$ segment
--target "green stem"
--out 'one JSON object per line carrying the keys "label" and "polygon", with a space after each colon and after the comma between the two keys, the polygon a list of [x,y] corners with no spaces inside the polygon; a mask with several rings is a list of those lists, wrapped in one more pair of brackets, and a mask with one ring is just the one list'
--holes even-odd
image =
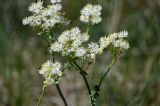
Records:
{"label": "green stem", "polygon": [[99,84],[94,86],[94,90],[95,92],[93,96],[92,94],[92,98],[95,104],[97,98],[99,97],[100,88],[105,77],[109,72],[111,68],[115,61],[115,56],[112,60],[112,61],[109,67],[105,73],[102,77],[99,83]]}
{"label": "green stem", "polygon": [[[61,98],[64,103],[64,106],[68,106],[64,96],[58,84],[55,84],[58,92]],[[53,62],[55,62],[54,53],[55,52],[51,53],[51,58]],[[65,68],[61,71],[63,72],[67,67],[63,67]]]}
{"label": "green stem", "polygon": [[45,90],[45,86],[44,86],[41,94],[39,98],[38,102],[36,106],[39,106],[40,103]]}
{"label": "green stem", "polygon": [[[64,103],[64,106],[68,106],[64,96],[58,84],[56,84],[56,87],[59,94],[61,98]],[[52,53],[51,56],[52,61],[55,62],[54,53]],[[61,71],[63,72],[66,68],[66,67]]]}
{"label": "green stem", "polygon": [[63,73],[69,66],[70,68],[70,63],[68,61],[63,68],[62,71]]}
{"label": "green stem", "polygon": [[55,62],[54,53],[55,52],[51,53],[51,56],[52,62]]}
{"label": "green stem", "polygon": [[111,63],[109,67],[101,79],[98,86],[100,88],[101,85],[105,77],[109,72],[111,68],[115,61],[115,58],[113,58]]}
{"label": "green stem", "polygon": [[[81,74],[84,80],[88,90],[89,94],[91,94],[91,92],[89,84],[85,76],[86,75]],[[80,71],[84,71],[83,70],[74,60],[73,62]]]}
{"label": "green stem", "polygon": [[[91,90],[87,79],[85,75],[80,73],[80,74],[83,78],[87,88],[91,102],[91,106],[95,106],[94,102],[91,95]],[[80,72],[83,71],[84,73],[84,70],[76,63],[77,62],[73,60],[73,62],[77,68],[78,68]]]}
{"label": "green stem", "polygon": [[59,94],[62,99],[63,103],[64,101],[64,106],[68,106],[67,101],[66,103],[65,97],[64,97],[62,92],[58,84],[56,84],[56,87]]}
{"label": "green stem", "polygon": [[87,35],[89,33],[90,29],[89,25],[88,27],[87,25]]}

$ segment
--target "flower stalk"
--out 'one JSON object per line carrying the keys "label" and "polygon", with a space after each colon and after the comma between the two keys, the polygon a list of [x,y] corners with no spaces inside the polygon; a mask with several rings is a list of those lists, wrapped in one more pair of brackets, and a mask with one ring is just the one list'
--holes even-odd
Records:
{"label": "flower stalk", "polygon": [[[64,104],[64,106],[68,106],[68,105],[64,96],[61,90],[59,85],[58,84],[57,82],[55,85],[58,92]],[[54,53],[52,53],[51,56],[52,61],[55,62]],[[62,72],[66,70],[65,69],[69,66],[68,65],[62,69]]]}
{"label": "flower stalk", "polygon": [[57,84],[56,83],[56,87],[59,94],[64,104],[64,106],[68,106],[68,105],[64,96],[61,90],[59,85]]}
{"label": "flower stalk", "polygon": [[40,103],[45,90],[45,85],[43,88],[40,96],[38,102],[36,106],[39,106]]}
{"label": "flower stalk", "polygon": [[110,65],[105,73],[102,77],[98,85],[99,89],[100,88],[105,77],[109,72],[112,66],[115,62],[115,59],[114,56]]}

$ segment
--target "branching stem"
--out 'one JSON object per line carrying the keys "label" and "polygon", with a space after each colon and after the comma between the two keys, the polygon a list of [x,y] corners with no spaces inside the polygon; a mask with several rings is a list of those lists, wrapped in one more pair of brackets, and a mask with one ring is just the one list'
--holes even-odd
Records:
{"label": "branching stem", "polygon": [[[91,96],[91,90],[87,79],[85,75],[81,73],[80,73],[83,78],[88,91],[91,102],[91,106],[95,106],[94,102]],[[76,63],[77,62],[73,60],[73,62],[77,68],[78,68],[80,72],[83,71],[84,73],[84,70]],[[73,65],[73,64],[72,63],[72,65]]]}

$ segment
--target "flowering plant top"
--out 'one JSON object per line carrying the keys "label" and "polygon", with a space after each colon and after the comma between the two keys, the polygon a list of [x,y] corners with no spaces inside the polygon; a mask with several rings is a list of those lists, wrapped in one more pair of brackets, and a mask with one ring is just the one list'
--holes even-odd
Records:
{"label": "flowering plant top", "polygon": [[[76,26],[70,29],[63,31],[56,39],[53,35],[54,28],[64,25],[68,25],[70,21],[66,18],[64,12],[61,12],[62,9],[61,0],[50,0],[50,4],[45,7],[43,5],[43,1],[40,1],[40,0],[35,3],[33,3],[30,5],[28,10],[32,13],[32,15],[24,18],[23,23],[24,25],[28,25],[34,28],[39,29],[40,33],[44,33],[50,36],[45,36],[45,37],[48,41],[50,43],[49,52],[51,54],[51,58],[49,59],[44,63],[43,63],[39,72],[43,77],[44,79],[44,84],[43,89],[51,85],[55,84],[58,91],[65,105],[65,106],[69,106],[68,105],[66,101],[58,84],[59,84],[63,77],[63,76],[67,69],[71,67],[75,69],[82,77],[83,78],[87,88],[90,100],[91,106],[95,106],[96,101],[99,96],[100,88],[103,81],[105,77],[110,70],[112,66],[116,61],[120,55],[121,54],[130,47],[129,44],[126,39],[128,37],[128,33],[127,31],[123,31],[116,33],[111,34],[101,37],[98,42],[94,42],[90,40],[89,30],[92,26],[101,22],[103,22],[102,20],[101,13],[102,7],[98,4],[95,5],[91,4],[87,4],[80,12],[80,21],[87,25],[86,29],[87,30],[83,32],[78,26]],[[96,61],[97,54],[98,55],[102,55],[105,48],[106,49],[110,47],[113,51],[113,57],[112,61],[107,70],[101,78],[98,84],[96,84],[92,87],[90,87],[90,83],[88,82],[87,75],[88,75],[87,71],[88,67],[84,69],[85,68],[81,66],[77,63],[80,62],[88,65],[96,63],[91,61]],[[67,57],[66,62],[64,63],[59,62],[55,59],[55,55],[54,57],[55,52],[60,53],[62,57]],[[41,95],[37,105],[38,106],[40,102],[41,98],[44,92],[44,89],[43,90],[42,95]]]}

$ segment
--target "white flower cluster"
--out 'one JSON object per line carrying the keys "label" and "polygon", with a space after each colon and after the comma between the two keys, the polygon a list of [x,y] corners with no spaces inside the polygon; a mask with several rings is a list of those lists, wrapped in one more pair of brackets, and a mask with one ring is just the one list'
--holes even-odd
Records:
{"label": "white flower cluster", "polygon": [[[53,44],[50,45],[50,52],[58,52],[62,54],[62,56],[67,56],[78,59],[90,61],[94,59],[95,60],[97,54],[101,54],[105,48],[107,48],[110,44],[114,49],[122,51],[129,49],[129,44],[125,39],[128,35],[128,31],[122,31],[118,33],[114,33],[109,35],[106,37],[102,37],[98,43],[90,42],[87,47],[86,45],[89,40],[88,30],[88,28],[86,33],[81,32],[81,30],[77,27],[72,28],[72,29],[64,31]],[[33,27],[39,28],[43,32],[48,32],[48,34],[50,30],[57,25],[59,25],[68,24],[69,22],[64,16],[63,12],[59,12],[62,10],[62,5],[60,4],[61,0],[50,0],[51,4],[46,7],[43,6],[43,2],[39,0],[37,3],[33,3],[30,5],[28,10],[33,13],[32,15],[23,19],[23,24],[25,25],[29,25]],[[40,70],[39,71],[40,75],[41,73],[45,79],[44,84],[45,88],[46,87],[53,84],[58,84],[63,74],[62,68],[62,64],[59,62],[55,62],[53,63],[50,59],[43,64],[42,65]],[[95,5],[87,4],[81,11],[80,21],[81,21],[90,25],[98,24],[102,21],[101,14],[102,7],[99,5]]]}
{"label": "white flower cluster", "polygon": [[30,12],[37,13],[37,14],[41,12],[40,11],[44,8],[43,6],[43,2],[41,1],[36,2],[38,3],[32,3],[30,7],[29,5],[29,9],[28,9]]}
{"label": "white flower cluster", "polygon": [[75,54],[76,57],[84,57],[87,52],[87,50],[85,48],[81,47],[79,48],[77,48]]}
{"label": "white flower cluster", "polygon": [[59,36],[58,41],[51,45],[50,50],[53,52],[61,52],[63,56],[64,55],[72,55],[72,54],[78,57],[84,56],[86,53],[86,49],[82,47],[82,43],[85,42],[87,42],[89,39],[89,35],[86,33],[81,33],[80,29],[77,27],[75,27],[69,30],[65,31]]}
{"label": "white flower cluster", "polygon": [[89,54],[88,52],[87,57],[92,58],[90,59],[95,59],[97,53],[98,55],[99,51],[99,45],[96,43],[90,42],[92,43],[89,43],[88,47],[89,51],[88,49]]}
{"label": "white flower cluster", "polygon": [[57,2],[61,2],[61,0],[51,0],[51,2],[52,4],[47,6],[46,8],[44,7],[43,6],[43,2],[41,1],[36,2],[38,3],[32,3],[30,7],[29,5],[29,11],[33,13],[33,15],[25,18],[23,20],[23,24],[25,25],[29,24],[32,27],[38,27],[44,30],[48,30],[55,26],[55,25],[60,24],[68,24],[69,22],[65,17],[64,19],[63,13],[60,12],[61,8],[62,10],[62,5]]}
{"label": "white flower cluster", "polygon": [[101,15],[101,13],[102,7],[99,5],[95,5],[87,4],[81,11],[80,21],[84,22],[85,23],[94,25],[95,24],[99,24],[97,23],[101,22],[102,19],[100,15]]}
{"label": "white flower cluster", "polygon": [[42,65],[41,69],[39,71],[40,75],[41,73],[45,79],[44,84],[46,86],[47,86],[51,85],[55,83],[55,84],[59,82],[60,78],[61,78],[63,73],[62,73],[61,69],[62,67],[61,63],[57,62],[54,63],[50,60],[49,60],[43,64]]}
{"label": "white flower cluster", "polygon": [[95,59],[95,58],[97,54],[101,54],[105,48],[106,48],[110,45],[113,45],[114,48],[117,48],[121,50],[127,50],[129,47],[129,43],[125,40],[123,39],[127,37],[128,33],[127,31],[123,31],[118,33],[114,33],[108,36],[109,37],[104,37],[100,38],[99,44],[97,43],[92,42],[88,44],[88,47],[85,47],[81,44],[88,41],[89,39],[89,35],[86,33],[81,33],[80,29],[77,27],[75,27],[69,30],[65,31],[59,36],[58,41],[54,42],[56,43],[51,44],[50,49],[51,52],[59,52],[64,56],[68,55],[72,55],[76,57],[79,57],[83,59],[89,58],[87,59]]}
{"label": "white flower cluster", "polygon": [[122,31],[118,33],[114,33],[110,35],[107,37],[103,37],[101,38],[99,44],[100,42],[100,53],[102,53],[104,48],[108,47],[110,44],[114,46],[116,48],[118,48],[122,50],[126,50],[129,49],[129,43],[125,40],[123,39],[126,38],[128,36],[128,32],[126,31]]}
{"label": "white flower cluster", "polygon": [[88,44],[88,48],[84,47],[83,47],[82,43],[87,42],[89,39],[89,35],[86,33],[81,33],[80,29],[77,27],[75,27],[70,30],[68,30],[64,32],[59,36],[58,41],[54,42],[56,43],[51,44],[50,50],[52,51],[50,52],[60,52],[61,54],[66,56],[67,55],[74,55],[75,57],[79,57],[83,59],[87,58],[94,59],[95,59],[95,55],[99,53],[99,45],[96,43],[91,42],[91,43]]}

